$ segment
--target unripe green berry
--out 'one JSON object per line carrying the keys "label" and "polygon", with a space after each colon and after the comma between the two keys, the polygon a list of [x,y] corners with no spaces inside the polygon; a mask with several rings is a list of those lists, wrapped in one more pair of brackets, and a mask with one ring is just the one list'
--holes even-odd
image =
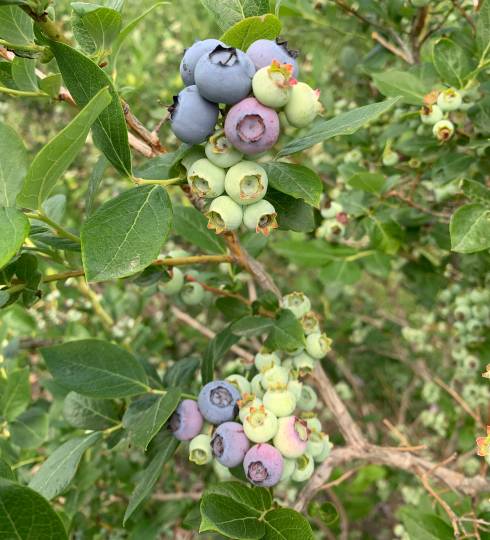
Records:
{"label": "unripe green berry", "polygon": [[462,102],[462,94],[453,88],[449,88],[439,93],[437,100],[437,104],[442,111],[448,111],[448,112],[457,110],[461,106]]}
{"label": "unripe green berry", "polygon": [[291,87],[295,85],[297,81],[292,78],[292,64],[281,64],[277,61],[273,61],[272,65],[259,69],[255,74],[252,81],[252,87],[255,98],[264,105],[274,108],[283,108],[288,102],[291,95]]}
{"label": "unripe green berry", "polygon": [[275,366],[280,366],[281,362],[279,355],[275,352],[270,353],[256,353],[254,360],[254,364],[257,370],[261,373],[265,373],[269,369]]}
{"label": "unripe green berry", "polygon": [[319,101],[319,92],[313,89],[305,83],[299,82],[292,87],[289,100],[284,109],[285,114],[288,121],[293,126],[298,128],[305,127],[311,124],[321,109],[321,105]]}
{"label": "unripe green berry", "polygon": [[297,402],[297,406],[300,410],[307,411],[312,411],[315,407],[317,403],[318,398],[315,392],[311,387],[307,385],[303,385],[301,396]]}
{"label": "unripe green berry", "polygon": [[208,218],[208,228],[215,229],[218,234],[222,232],[236,230],[241,225],[243,217],[243,212],[240,206],[228,196],[220,196],[213,200],[206,215]]}
{"label": "unripe green berry", "polygon": [[311,303],[308,297],[304,293],[300,292],[293,292],[286,295],[282,298],[282,307],[291,310],[297,319],[299,319],[311,310]]}
{"label": "unripe green berry", "polygon": [[188,171],[193,164],[197,161],[204,158],[204,154],[202,146],[193,146],[186,154],[181,161],[182,166]]}
{"label": "unripe green berry", "polygon": [[181,293],[181,298],[184,303],[191,306],[199,304],[203,300],[204,296],[204,290],[201,284],[196,282],[186,282],[182,288]]}
{"label": "unripe green berry", "polygon": [[268,441],[276,435],[278,427],[278,419],[273,413],[265,408],[263,404],[256,409],[252,407],[243,422],[243,427],[245,434],[250,441],[257,443],[263,443]]}
{"label": "unripe green berry", "polygon": [[213,461],[213,469],[219,480],[223,482],[228,480],[232,480],[233,476],[230,471],[228,467],[226,467],[220,463],[215,459]]}
{"label": "unripe green berry", "polygon": [[363,156],[361,151],[357,148],[355,148],[345,154],[343,159],[345,163],[357,163],[362,160]]}
{"label": "unripe green berry", "polygon": [[297,355],[293,358],[293,363],[295,368],[301,371],[306,372],[312,372],[318,362],[313,358],[306,352],[302,352],[301,354]]}
{"label": "unripe green berry", "polygon": [[251,388],[252,392],[256,397],[261,399],[262,398],[264,394],[263,380],[263,376],[260,372],[252,378],[251,383]]}
{"label": "unripe green berry", "polygon": [[289,480],[294,472],[296,468],[296,460],[294,459],[283,458],[283,472],[281,478],[281,482],[283,482]]}
{"label": "unripe green berry", "polygon": [[308,428],[313,432],[314,431],[320,433],[322,430],[322,426],[320,421],[317,416],[312,413],[304,413],[303,412],[302,417],[306,420]]}
{"label": "unripe green berry", "polygon": [[266,390],[273,386],[281,385],[283,386],[287,385],[289,378],[289,370],[281,366],[274,366],[262,374],[262,387]]}
{"label": "unripe green berry", "polygon": [[250,394],[244,393],[242,399],[237,401],[239,408],[239,417],[241,422],[243,423],[245,419],[250,413],[251,408],[257,409],[263,404],[261,399],[256,397],[253,393]]}
{"label": "unripe green berry", "polygon": [[384,166],[389,167],[395,166],[399,161],[399,157],[398,153],[390,149],[385,149],[382,156],[382,162]]}
{"label": "unripe green berry", "polygon": [[235,202],[241,205],[249,205],[254,203],[263,198],[267,190],[268,184],[268,177],[265,169],[255,162],[249,161],[241,161],[232,167],[227,171],[224,184],[226,192]]}
{"label": "unripe green berry", "polygon": [[420,115],[422,123],[429,125],[433,125],[439,121],[443,119],[443,113],[439,106],[435,104],[430,105],[424,105],[420,111]]}
{"label": "unripe green berry", "polygon": [[334,218],[340,213],[344,211],[343,206],[339,203],[335,201],[330,201],[327,206],[321,209],[320,213],[324,219],[333,218]]}
{"label": "unripe green berry", "polygon": [[180,292],[184,284],[184,275],[182,271],[177,267],[173,267],[171,271],[171,276],[170,280],[166,282],[161,285],[161,290],[165,293],[163,294],[172,295],[176,294]]}
{"label": "unripe green berry", "polygon": [[323,452],[324,448],[324,440],[325,436],[323,433],[316,431],[311,431],[307,445],[307,452],[314,458],[318,456]]}
{"label": "unripe green berry", "polygon": [[323,450],[314,458],[315,462],[320,463],[324,461],[330,454],[333,447],[333,445],[330,441],[328,435],[325,435],[323,439]]}
{"label": "unripe green berry", "polygon": [[273,205],[269,202],[263,199],[248,206],[244,210],[243,223],[249,229],[254,231],[257,233],[261,233],[265,236],[269,235],[272,229],[278,228],[277,219],[277,214]]}
{"label": "unripe green berry", "polygon": [[332,340],[325,335],[327,334],[315,333],[311,333],[306,338],[306,349],[307,353],[315,359],[319,360],[325,357],[327,353],[331,350],[331,346]]}
{"label": "unripe green berry", "polygon": [[229,382],[235,386],[239,391],[242,396],[246,394],[251,394],[251,385],[249,381],[243,376],[239,374],[231,374],[224,379]]}
{"label": "unripe green berry", "polygon": [[304,331],[306,335],[314,333],[320,333],[319,317],[314,311],[310,311],[301,317],[300,321]]}
{"label": "unripe green berry", "polygon": [[225,174],[225,170],[217,166],[207,159],[199,159],[188,169],[187,177],[191,190],[197,197],[214,198],[219,196],[224,192]]}
{"label": "unripe green berry", "polygon": [[443,142],[447,141],[452,138],[455,130],[454,126],[452,122],[448,120],[442,120],[438,122],[433,126],[433,134],[439,141]]}
{"label": "unripe green berry", "polygon": [[224,134],[222,129],[211,136],[205,147],[206,156],[210,162],[217,166],[225,169],[231,167],[236,164],[242,159],[243,155],[233,147]]}
{"label": "unripe green berry", "polygon": [[213,457],[211,446],[211,436],[204,434],[199,434],[190,441],[189,448],[189,460],[194,463],[198,465],[204,465],[211,462]]}
{"label": "unripe green berry", "polygon": [[288,382],[287,387],[288,391],[292,393],[296,399],[296,402],[300,398],[303,385],[303,383],[297,379],[293,379]]}
{"label": "unripe green berry", "polygon": [[314,471],[314,461],[312,455],[305,453],[296,460],[296,467],[291,477],[292,480],[298,482],[303,482],[309,479],[312,475]]}
{"label": "unripe green berry", "polygon": [[291,415],[296,407],[296,396],[285,387],[280,386],[276,388],[270,388],[264,393],[263,402],[264,406],[278,417],[278,418]]}

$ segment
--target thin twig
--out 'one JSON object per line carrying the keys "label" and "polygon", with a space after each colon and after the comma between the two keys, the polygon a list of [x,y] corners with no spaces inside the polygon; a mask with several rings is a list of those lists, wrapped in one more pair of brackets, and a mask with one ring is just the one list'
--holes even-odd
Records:
{"label": "thin twig", "polygon": [[377,32],[372,32],[371,36],[373,40],[374,40],[381,44],[385,48],[412,66],[414,64],[414,60],[407,52],[402,50],[393,44],[389,42]]}

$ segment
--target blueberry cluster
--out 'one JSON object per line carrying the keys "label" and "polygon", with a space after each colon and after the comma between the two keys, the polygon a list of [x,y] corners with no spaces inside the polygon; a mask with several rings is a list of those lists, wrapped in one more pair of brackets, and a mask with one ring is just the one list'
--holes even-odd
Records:
{"label": "blueberry cluster", "polygon": [[185,51],[179,71],[186,86],[175,98],[170,110],[170,122],[173,133],[183,142],[194,145],[205,143],[205,158],[193,153],[194,159],[185,161],[188,182],[193,195],[210,201],[207,211],[210,227],[218,232],[237,230],[243,222],[246,228],[267,235],[277,226],[275,208],[265,198],[268,186],[267,172],[257,161],[277,143],[280,133],[281,121],[298,128],[307,126],[314,120],[320,108],[319,93],[306,84],[295,80],[298,75],[297,52],[289,50],[285,41],[260,39],[251,44],[246,52],[230,47],[214,38],[197,42]]}
{"label": "blueberry cluster", "polygon": [[339,202],[328,200],[321,210],[322,222],[315,232],[315,237],[324,239],[329,242],[333,242],[338,241],[345,236],[347,224],[349,220],[348,215],[344,210],[343,206]]}
{"label": "blueberry cluster", "polygon": [[270,487],[290,479],[299,482],[307,480],[313,473],[315,464],[323,461],[329,454],[332,447],[328,436],[323,433],[320,421],[314,412],[317,402],[315,390],[303,382],[304,377],[313,370],[318,360],[324,357],[330,349],[331,340],[320,332],[318,317],[312,310],[309,299],[303,293],[291,293],[283,298],[283,307],[291,310],[300,321],[305,331],[305,348],[282,356],[280,352],[262,352],[255,355],[254,373],[232,373],[224,379],[209,382],[201,389],[197,401],[186,399],[181,402],[169,422],[169,427],[177,439],[189,442],[189,460],[202,466],[215,460],[220,467],[231,468],[242,466],[247,480],[256,486]]}

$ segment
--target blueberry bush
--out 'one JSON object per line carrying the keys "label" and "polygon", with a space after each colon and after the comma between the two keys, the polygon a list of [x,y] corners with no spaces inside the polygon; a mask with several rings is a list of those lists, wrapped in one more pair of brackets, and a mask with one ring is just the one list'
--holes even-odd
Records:
{"label": "blueberry bush", "polygon": [[489,420],[490,334],[490,0],[182,0],[178,2],[132,1],[0,0],[0,538],[5,540],[124,539],[357,540],[490,539]]}

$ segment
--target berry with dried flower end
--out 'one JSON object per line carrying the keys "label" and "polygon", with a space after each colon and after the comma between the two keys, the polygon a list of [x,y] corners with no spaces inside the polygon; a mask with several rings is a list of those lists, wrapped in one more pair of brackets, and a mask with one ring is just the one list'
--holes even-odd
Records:
{"label": "berry with dried flower end", "polygon": [[193,439],[201,430],[204,422],[203,417],[195,401],[188,399],[184,399],[180,403],[170,419],[169,423],[169,427],[176,439],[181,441]]}
{"label": "berry with dried flower end", "polygon": [[420,111],[421,122],[425,124],[432,125],[443,119],[443,113],[439,106],[435,104],[427,104],[429,105],[424,105]]}
{"label": "berry with dried flower end", "polygon": [[270,353],[258,353],[255,355],[254,364],[257,370],[261,373],[263,373],[274,366],[279,366],[281,362],[279,355],[275,352]]}
{"label": "berry with dried flower end", "polygon": [[300,321],[304,331],[306,335],[320,332],[319,317],[314,311],[310,311],[301,317]]}
{"label": "berry with dried flower end", "polygon": [[261,405],[263,404],[261,399],[256,397],[254,393],[244,393],[242,399],[237,402],[239,407],[239,420],[243,423],[245,419],[250,413],[250,409],[253,408],[257,409]]}
{"label": "berry with dried flower end", "polygon": [[296,369],[303,372],[312,372],[318,362],[313,358],[306,352],[302,352],[301,354],[297,355],[293,358],[293,364]]}
{"label": "berry with dried flower end", "polygon": [[282,298],[282,307],[291,311],[292,311],[296,318],[300,319],[302,317],[311,310],[311,303],[308,297],[304,293],[300,292],[293,292],[286,295]]}
{"label": "berry with dried flower end", "polygon": [[222,195],[213,200],[206,215],[208,218],[208,228],[215,229],[218,234],[222,232],[236,230],[241,225],[243,218],[243,212],[240,206],[228,196]]}
{"label": "berry with dried flower end", "polygon": [[256,71],[255,67],[251,59],[241,50],[219,44],[211,51],[201,56],[196,65],[194,73],[195,81],[201,95],[206,99],[215,103],[234,104],[245,98],[250,92],[252,84],[252,79]]}
{"label": "berry with dried flower end", "polygon": [[207,464],[211,462],[213,457],[211,445],[211,439],[209,435],[204,434],[200,434],[195,437],[190,441],[189,448],[189,460],[194,463],[198,465],[203,465]]}
{"label": "berry with dried flower end", "polygon": [[224,192],[225,170],[215,165],[209,160],[204,158],[196,161],[189,169],[187,173],[188,182],[192,192],[198,197],[211,198],[217,197]]}
{"label": "berry with dried flower end", "polygon": [[289,370],[281,366],[274,366],[262,374],[262,387],[266,390],[272,386],[283,385],[283,386],[287,385],[289,378]]}
{"label": "berry with dried flower end", "polygon": [[249,161],[241,161],[229,169],[226,174],[225,181],[225,189],[227,194],[236,202],[241,205],[249,205],[254,203],[263,198],[267,190],[268,184],[268,177],[266,171],[259,164]]}
{"label": "berry with dried flower end", "polygon": [[275,59],[270,66],[264,67],[257,71],[253,78],[252,85],[254,95],[258,101],[267,106],[274,108],[281,108],[286,105],[290,97],[291,89],[297,82],[292,76],[293,67],[292,64],[281,64]]}
{"label": "berry with dried flower end", "polygon": [[313,89],[305,83],[300,82],[291,87],[290,98],[284,109],[285,114],[288,121],[293,126],[298,128],[305,127],[312,123],[321,109],[321,104],[319,100],[319,91]]}
{"label": "berry with dried flower end", "polygon": [[252,393],[256,395],[256,397],[261,399],[262,398],[264,394],[263,379],[263,375],[260,373],[253,377],[251,381],[251,385]]}
{"label": "berry with dried flower end", "polygon": [[235,467],[242,463],[245,455],[250,447],[250,443],[245,435],[242,424],[236,422],[226,422],[218,426],[212,437],[211,442],[212,453],[218,462],[227,467]]}
{"label": "berry with dried flower end", "polygon": [[296,399],[296,403],[299,398],[300,398],[303,384],[302,382],[296,379],[293,379],[288,382],[287,387],[288,391],[292,393]]}
{"label": "berry with dried flower end", "polygon": [[243,220],[244,224],[248,229],[253,230],[257,233],[261,233],[265,236],[269,235],[272,229],[278,228],[277,218],[277,214],[273,205],[269,202],[263,199],[263,200],[246,207],[244,211],[244,215]]}
{"label": "berry with dried flower end", "polygon": [[282,39],[278,38],[275,40],[259,39],[251,44],[247,50],[247,55],[251,58],[257,69],[260,69],[270,65],[275,60],[281,63],[291,64],[293,67],[293,75],[296,79],[299,74],[297,59],[299,52],[288,48],[288,42]]}
{"label": "berry with dried flower end", "polygon": [[317,416],[313,413],[302,413],[301,417],[307,422],[308,427],[310,431],[321,432],[322,430],[322,426],[320,421]]}
{"label": "berry with dried flower end", "polygon": [[264,393],[263,402],[264,406],[278,417],[278,418],[288,416],[292,414],[296,406],[296,398],[294,394],[287,389],[287,386],[279,386],[275,387],[271,387]]}
{"label": "berry with dried flower end", "polygon": [[266,442],[274,437],[278,428],[278,420],[276,416],[262,405],[257,408],[251,407],[248,415],[243,422],[244,431],[249,440],[256,443]]}
{"label": "berry with dried flower end", "polygon": [[383,152],[382,158],[382,162],[384,166],[388,167],[392,167],[396,165],[399,161],[399,157],[398,153],[394,151],[390,148],[386,148]]}
{"label": "berry with dried flower end", "polygon": [[178,267],[173,267],[170,274],[171,276],[169,280],[161,285],[161,290],[165,293],[163,294],[172,295],[177,294],[182,288],[184,284],[184,274]]}
{"label": "berry with dried flower end", "polygon": [[319,360],[325,357],[327,353],[331,350],[331,346],[332,340],[326,336],[326,334],[320,332],[309,334],[306,338],[306,350],[309,355],[315,359]]}
{"label": "berry with dried flower end", "polygon": [[309,479],[312,475],[314,471],[314,462],[313,458],[310,454],[306,453],[299,457],[296,461],[296,467],[291,477],[292,480],[298,482],[303,482]]}
{"label": "berry with dried flower end", "polygon": [[201,303],[204,297],[204,290],[201,284],[196,282],[186,282],[183,286],[180,292],[181,298],[184,303],[191,306],[197,305]]}
{"label": "berry with dried flower end", "polygon": [[234,385],[242,396],[246,394],[250,394],[251,390],[251,385],[249,381],[243,376],[239,374],[231,374],[224,379]]}
{"label": "berry with dried flower end", "polygon": [[180,73],[185,86],[195,85],[194,72],[197,63],[204,54],[208,54],[219,45],[225,45],[217,39],[206,39],[201,41],[197,41],[189,48],[185,50],[180,66]]}
{"label": "berry with dried flower end", "polygon": [[238,402],[240,395],[237,389],[233,385],[226,381],[221,381],[217,380],[206,384],[201,390],[198,397],[198,406],[203,417],[209,422],[213,424],[218,424],[233,420],[236,416],[238,412]]}
{"label": "berry with dried flower end", "polygon": [[344,210],[342,205],[335,201],[331,201],[331,200],[326,203],[326,204],[320,211],[321,214],[323,218],[327,219],[328,218],[335,218],[338,214]]}
{"label": "berry with dried flower end", "polygon": [[312,411],[315,407],[318,400],[317,396],[315,392],[311,387],[307,385],[303,385],[300,397],[297,401],[297,406],[300,410],[305,411]]}
{"label": "berry with dried flower end", "polygon": [[448,120],[442,120],[438,122],[433,126],[433,134],[439,141],[444,142],[449,140],[453,135],[455,130],[454,126],[452,122]]}
{"label": "berry with dried flower end", "polygon": [[218,117],[218,106],[204,99],[199,93],[196,86],[195,85],[187,87],[174,97],[174,104],[169,108],[171,128],[176,137],[183,142],[191,144],[198,144],[204,141],[213,133]]}
{"label": "berry with dried flower end", "polygon": [[324,448],[324,441],[325,435],[320,431],[311,431],[309,439],[307,445],[307,453],[314,457],[315,457],[321,454]]}
{"label": "berry with dried flower end", "polygon": [[439,93],[437,100],[437,104],[440,109],[445,112],[449,112],[457,110],[461,106],[462,102],[462,94],[453,88],[449,88]]}
{"label": "berry with dried flower end", "polygon": [[280,131],[279,119],[276,111],[263,105],[252,96],[241,101],[232,107],[226,116],[224,129],[227,138],[232,144],[236,148],[241,152],[248,155],[260,154],[272,148],[277,141]]}
{"label": "berry with dried flower end", "polygon": [[283,472],[281,476],[281,482],[283,482],[289,480],[294,472],[296,468],[296,461],[295,459],[291,459],[283,458]]}
{"label": "berry with dried flower end", "polygon": [[333,447],[333,445],[330,441],[328,435],[324,435],[323,442],[323,448],[321,452],[316,456],[314,458],[315,462],[320,463],[324,461],[330,454]]}
{"label": "berry with dried flower end", "polygon": [[222,129],[211,136],[205,147],[205,153],[207,158],[218,167],[227,168],[231,167],[239,162],[242,158],[243,154],[239,152],[233,147],[224,134]]}
{"label": "berry with dried flower end", "polygon": [[283,458],[278,450],[269,444],[257,444],[250,449],[245,456],[243,464],[246,477],[253,485],[264,487],[272,487],[280,481],[283,471],[284,462]]}
{"label": "berry with dried flower end", "polygon": [[305,421],[295,416],[287,416],[278,419],[277,431],[273,441],[274,446],[279,450],[284,457],[289,458],[296,458],[302,455],[306,450],[309,434],[309,430]]}

